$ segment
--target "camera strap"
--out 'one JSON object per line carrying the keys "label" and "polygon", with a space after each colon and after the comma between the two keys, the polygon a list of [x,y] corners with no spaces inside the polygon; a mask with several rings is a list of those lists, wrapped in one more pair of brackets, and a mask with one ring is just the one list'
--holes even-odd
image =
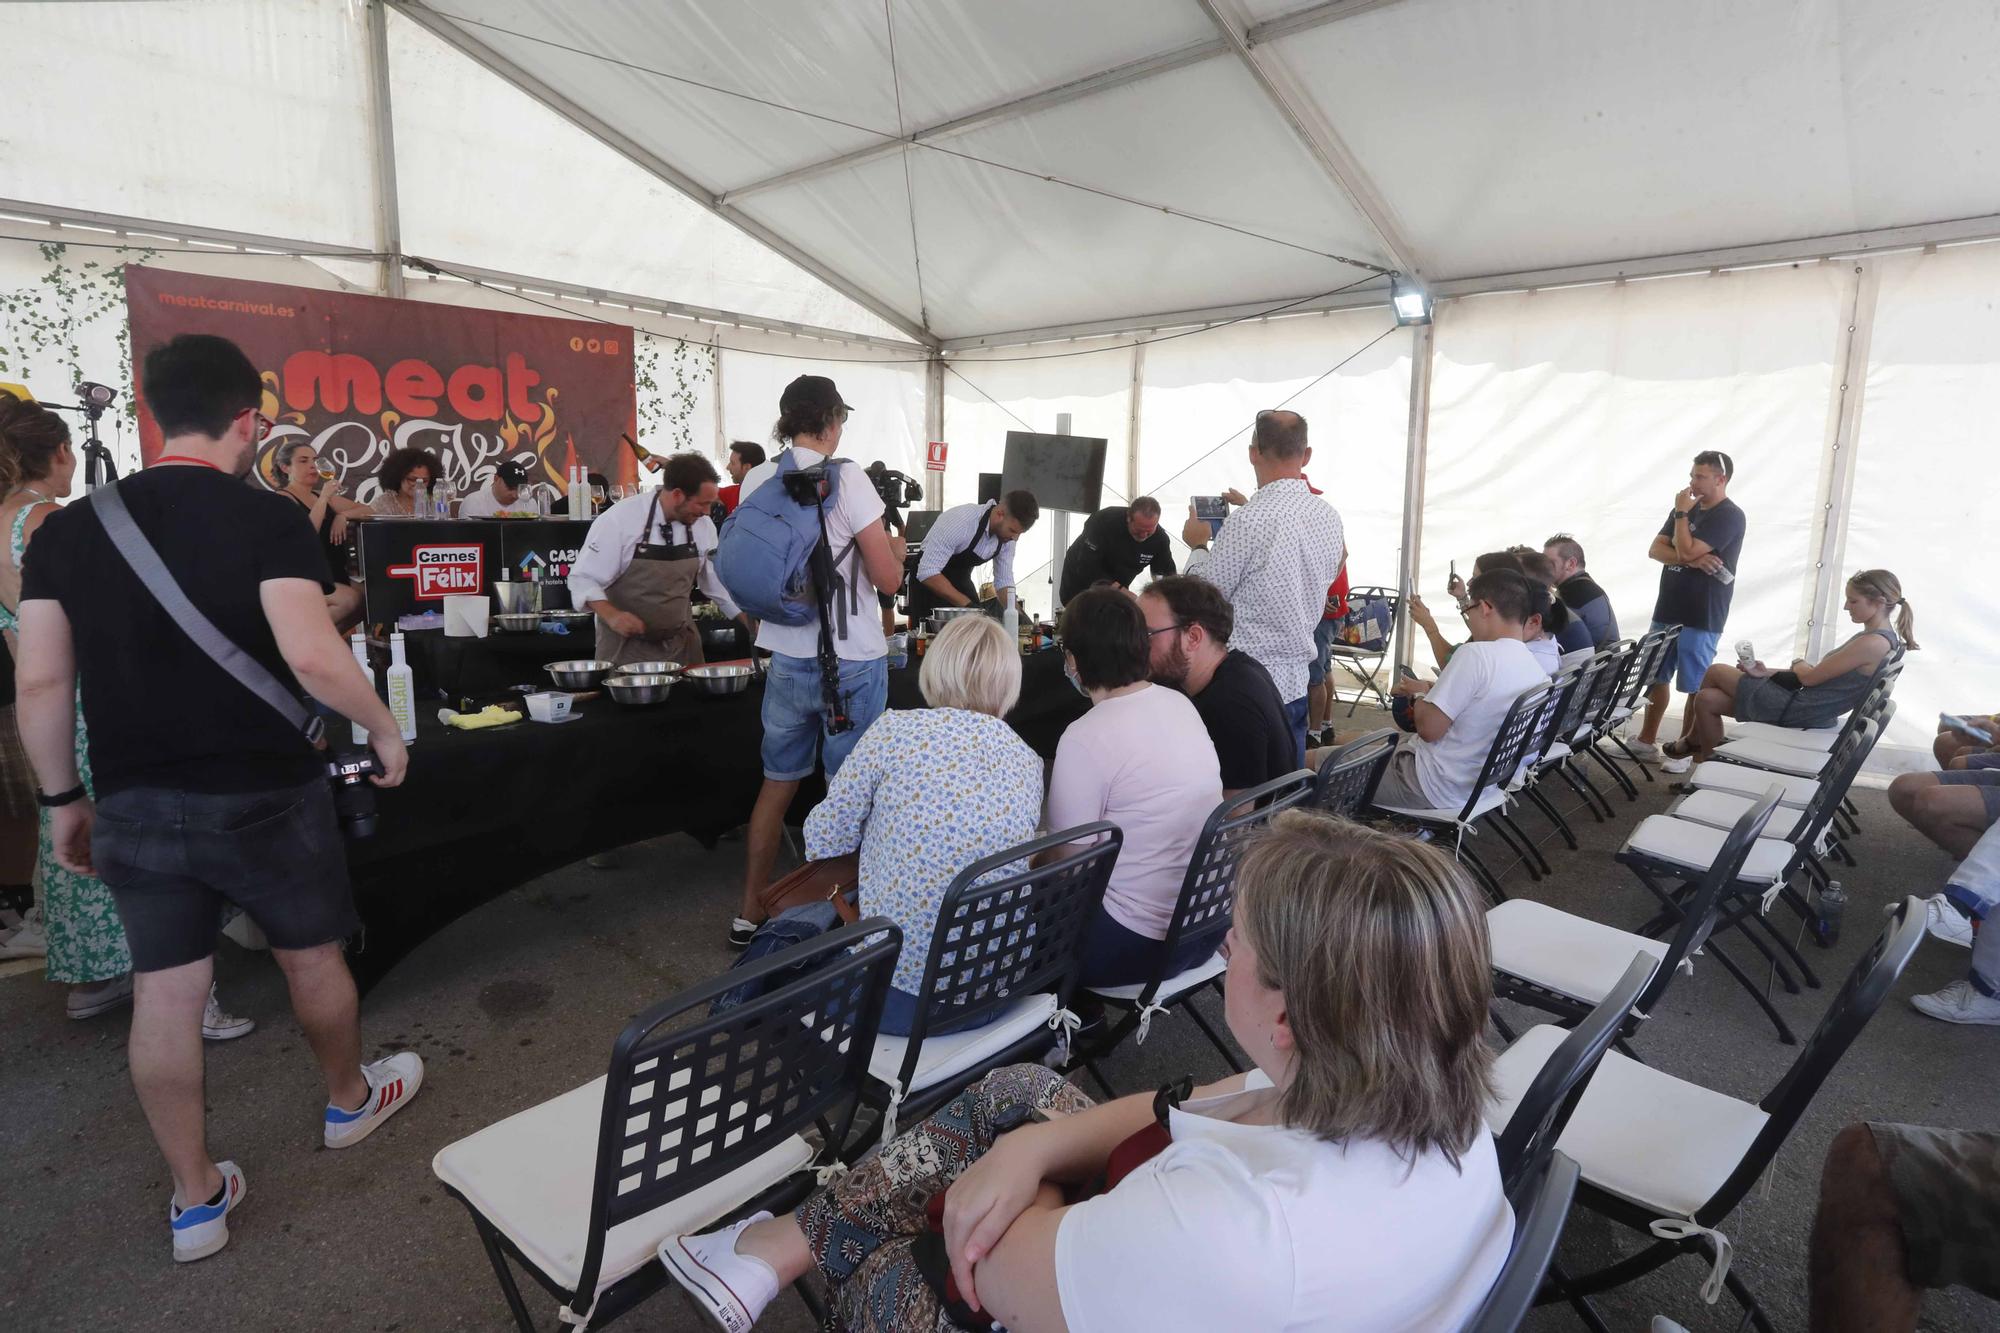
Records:
{"label": "camera strap", "polygon": [[191,602],[129,513],[117,483],[102,486],[92,493],[88,501],[120,556],[187,637],[227,674],[274,709],[309,741],[317,746],[326,731],[323,717],[311,711],[266,669],[219,630],[210,619]]}

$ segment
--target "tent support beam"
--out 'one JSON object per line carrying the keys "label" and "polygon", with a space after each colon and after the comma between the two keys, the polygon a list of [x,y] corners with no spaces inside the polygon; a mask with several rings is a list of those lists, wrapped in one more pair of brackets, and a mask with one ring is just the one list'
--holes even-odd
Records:
{"label": "tent support beam", "polygon": [[1128,426],[1126,492],[1128,502],[1145,493],[1140,484],[1140,447],[1144,384],[1145,344],[1136,342],[1131,349],[1132,363],[1128,403]]}
{"label": "tent support beam", "polygon": [[1324,0],[1298,10],[1249,26],[1244,35],[1246,45],[1253,47],[1320,26],[1394,4],[1399,0]]}
{"label": "tent support beam", "polygon": [[406,17],[492,73],[516,87],[714,215],[795,264],[927,348],[937,346],[937,336],[882,297],[835,270],[794,243],[738,209],[726,205],[712,191],[444,17],[413,0],[385,0]]}
{"label": "tent support beam", "polygon": [[[1399,220],[1346,144],[1276,51],[1253,47],[1246,36],[1250,26],[1239,0],[1196,0],[1268,100],[1335,187],[1365,217],[1397,269],[1418,278],[1423,272]],[[1343,18],[1352,7],[1334,6]]]}
{"label": "tent support beam", "polygon": [[1852,502],[1864,396],[1879,278],[1879,266],[1864,260],[1852,263],[1852,282],[1840,335],[1829,404],[1826,448],[1819,491],[1819,506],[1814,515],[1814,572],[1806,627],[1800,633],[1802,654],[1815,661],[1832,646],[1832,629],[1840,608],[1845,583],[1844,556]]}
{"label": "tent support beam", "polygon": [[378,246],[383,253],[383,294],[396,298],[405,297],[406,282],[401,259],[402,250],[399,201],[394,140],[386,13],[381,0],[369,0],[367,7],[368,60],[370,79],[370,112],[376,193]]}
{"label": "tent support beam", "polygon": [[1411,374],[1397,607],[1393,661],[1397,665],[1410,665],[1413,656],[1407,598],[1418,587],[1421,565],[1422,518],[1425,494],[1428,427],[1435,338],[1433,324],[1412,326]]}

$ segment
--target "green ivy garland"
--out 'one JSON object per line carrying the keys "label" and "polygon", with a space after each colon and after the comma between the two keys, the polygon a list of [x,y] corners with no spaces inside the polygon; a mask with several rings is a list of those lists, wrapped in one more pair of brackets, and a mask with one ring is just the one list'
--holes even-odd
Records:
{"label": "green ivy garland", "polygon": [[80,343],[83,330],[109,315],[116,318],[115,337],[118,355],[114,384],[121,389],[125,420],[136,425],[136,400],[131,388],[132,373],[129,323],[125,320],[125,262],[150,260],[157,252],[143,249],[119,249],[114,260],[71,262],[64,243],[41,243],[37,249],[50,267],[34,284],[0,294],[0,375],[26,376],[31,353],[38,351],[54,352],[59,365],[68,368],[72,385],[88,378]]}
{"label": "green ivy garland", "polygon": [[[696,387],[711,380],[715,366],[714,349],[707,344],[679,338],[667,338],[638,331],[635,343],[635,385],[639,392],[639,414],[642,434],[663,433],[670,437],[672,448],[655,452],[680,452],[695,448]],[[662,342],[673,345],[669,355],[672,384],[662,386]]]}

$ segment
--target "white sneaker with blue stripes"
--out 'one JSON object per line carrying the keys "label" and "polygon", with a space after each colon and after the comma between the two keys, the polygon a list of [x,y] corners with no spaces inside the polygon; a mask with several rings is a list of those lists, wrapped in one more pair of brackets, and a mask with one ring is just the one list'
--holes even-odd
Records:
{"label": "white sneaker with blue stripes", "polygon": [[229,1236],[226,1216],[247,1197],[247,1187],[243,1173],[232,1160],[215,1163],[224,1181],[220,1200],[182,1208],[170,1201],[169,1217],[173,1246],[173,1257],[176,1262],[192,1262],[213,1255],[226,1246]]}
{"label": "white sneaker with blue stripes", "polygon": [[363,1067],[362,1071],[368,1083],[369,1093],[359,1109],[350,1111],[328,1103],[324,1113],[324,1143],[329,1150],[351,1146],[367,1136],[414,1097],[422,1085],[424,1073],[423,1060],[415,1052],[403,1051]]}

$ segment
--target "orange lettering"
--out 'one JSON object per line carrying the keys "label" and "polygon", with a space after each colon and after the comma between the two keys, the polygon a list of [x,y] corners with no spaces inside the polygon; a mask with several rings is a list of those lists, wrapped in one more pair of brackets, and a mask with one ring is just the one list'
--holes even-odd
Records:
{"label": "orange lettering", "polygon": [[503,376],[496,367],[468,365],[459,368],[451,374],[448,385],[448,398],[453,411],[465,421],[496,421],[501,419],[505,392]]}
{"label": "orange lettering", "polygon": [[541,419],[542,407],[528,399],[526,391],[543,380],[539,374],[528,367],[524,357],[519,354],[509,353],[506,360],[507,400],[509,413],[521,423],[534,423]]}
{"label": "orange lettering", "polygon": [[381,382],[376,368],[363,357],[350,353],[332,354],[317,350],[302,350],[287,358],[282,373],[287,405],[295,410],[308,410],[317,403],[329,412],[346,412],[351,397],[356,409],[369,415],[381,410]]}
{"label": "orange lettering", "polygon": [[407,418],[435,417],[438,411],[437,395],[443,392],[445,385],[441,374],[426,362],[413,358],[400,361],[391,366],[384,378],[384,388],[391,406]]}

